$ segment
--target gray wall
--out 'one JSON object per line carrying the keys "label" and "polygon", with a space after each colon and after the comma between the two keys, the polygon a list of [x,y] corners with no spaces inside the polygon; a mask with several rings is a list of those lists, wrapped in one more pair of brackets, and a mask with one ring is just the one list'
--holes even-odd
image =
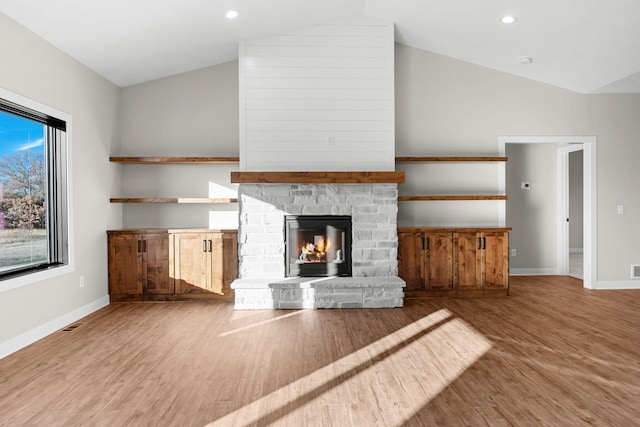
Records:
{"label": "gray wall", "polygon": [[[557,273],[557,175],[556,167],[557,159],[557,148],[555,144],[506,144],[506,153],[509,159],[506,167],[506,193],[509,198],[506,203],[507,225],[513,229],[510,235],[510,248],[517,250],[517,256],[510,256],[510,267],[512,272],[530,274],[552,274]],[[521,188],[521,182],[528,182],[530,186],[529,190]]]}
{"label": "gray wall", "polygon": [[237,60],[227,63],[128,87],[122,89],[120,110],[122,146],[120,156],[238,156],[238,65]]}
{"label": "gray wall", "polygon": [[498,148],[498,135],[579,135],[584,133],[588,121],[584,95],[414,48],[396,44],[396,154],[400,156],[407,155],[470,155],[477,154],[496,155]]}
{"label": "gray wall", "polygon": [[[107,295],[107,256],[106,229],[121,226],[121,208],[108,202],[114,187],[120,187],[119,178],[108,159],[110,153],[118,151],[119,129],[119,89],[12,20],[0,13],[0,50],[2,54],[2,65],[0,69],[0,86],[8,90],[72,115],[72,171],[73,222],[76,271],[72,273],[0,293],[0,345],[9,340],[104,299]],[[85,276],[85,288],[79,288],[79,276]]]}
{"label": "gray wall", "polygon": [[[122,146],[120,155],[137,156],[238,156],[238,61],[227,63],[124,88],[121,93],[121,104],[120,108],[122,127],[121,136]],[[237,170],[237,165],[119,165],[123,185],[118,193],[123,197],[237,197],[236,185],[230,184],[230,170]],[[125,227],[195,227],[234,228],[237,223],[237,205],[210,204],[184,205],[128,204],[123,206]]]}
{"label": "gray wall", "polygon": [[[612,281],[617,280],[630,280],[630,264],[640,264],[640,199],[637,186],[640,181],[640,169],[637,165],[640,153],[640,95],[588,95],[585,102],[589,120],[586,133],[597,135],[598,139],[597,149],[598,211],[597,237],[598,255],[598,280]],[[625,206],[625,215],[617,215],[617,208],[620,204]]]}

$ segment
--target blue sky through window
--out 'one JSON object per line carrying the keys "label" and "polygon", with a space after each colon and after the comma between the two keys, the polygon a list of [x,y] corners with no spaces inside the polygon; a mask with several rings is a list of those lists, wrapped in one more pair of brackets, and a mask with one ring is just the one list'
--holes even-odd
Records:
{"label": "blue sky through window", "polygon": [[36,122],[4,111],[0,111],[0,157],[14,154],[20,151],[28,150],[32,150],[36,152],[44,152],[44,132],[45,126],[41,123]]}

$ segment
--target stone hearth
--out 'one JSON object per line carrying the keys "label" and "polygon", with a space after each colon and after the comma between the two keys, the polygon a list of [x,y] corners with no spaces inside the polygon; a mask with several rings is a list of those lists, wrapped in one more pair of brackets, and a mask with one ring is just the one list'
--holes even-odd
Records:
{"label": "stone hearth", "polygon": [[312,277],[298,277],[272,281],[261,279],[240,279],[234,282],[236,309],[290,309],[313,308],[383,308],[402,307],[404,294],[403,289],[405,282],[397,277],[366,277],[362,278],[354,277],[328,277],[324,278]]}
{"label": "stone hearth", "polygon": [[[397,276],[397,184],[374,183],[370,184],[240,184],[239,189],[239,278],[233,282],[236,309],[356,308],[399,307],[403,306],[403,295],[404,281]],[[313,278],[307,277],[285,278],[284,245],[284,215],[350,215],[352,219],[352,277]]]}

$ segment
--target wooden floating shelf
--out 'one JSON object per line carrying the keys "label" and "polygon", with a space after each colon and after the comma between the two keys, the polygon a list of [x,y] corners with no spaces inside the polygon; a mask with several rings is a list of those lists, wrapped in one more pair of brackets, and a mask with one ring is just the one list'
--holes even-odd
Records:
{"label": "wooden floating shelf", "polygon": [[198,163],[205,164],[226,164],[239,163],[239,157],[110,157],[110,161],[125,164],[194,164]]}
{"label": "wooden floating shelf", "polygon": [[111,198],[110,203],[156,203],[179,204],[217,204],[236,203],[238,198]]}
{"label": "wooden floating shelf", "polygon": [[396,163],[431,162],[504,162],[508,161],[508,157],[396,157],[395,159]]}
{"label": "wooden floating shelf", "polygon": [[475,200],[507,200],[509,196],[503,195],[425,195],[421,196],[399,196],[397,201],[452,201]]}
{"label": "wooden floating shelf", "polygon": [[[228,164],[239,163],[239,157],[115,157],[110,157],[111,162],[126,164],[191,164],[195,163],[214,164]],[[508,157],[461,157],[395,157],[395,163],[428,162],[504,162],[508,161]]]}
{"label": "wooden floating shelf", "polygon": [[405,180],[404,172],[231,172],[231,183],[279,183],[302,184],[334,184],[381,183],[403,183]]}

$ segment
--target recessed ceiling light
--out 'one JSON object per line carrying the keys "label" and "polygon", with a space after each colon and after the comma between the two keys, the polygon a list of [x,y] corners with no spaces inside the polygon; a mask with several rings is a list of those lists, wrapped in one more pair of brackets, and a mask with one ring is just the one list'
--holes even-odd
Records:
{"label": "recessed ceiling light", "polygon": [[516,17],[511,15],[506,15],[501,18],[501,22],[505,24],[511,24],[515,22],[516,21]]}
{"label": "recessed ceiling light", "polygon": [[530,57],[523,56],[519,58],[520,63],[524,65],[528,65],[532,63],[533,61],[534,60]]}
{"label": "recessed ceiling light", "polygon": [[228,19],[234,19],[238,17],[239,16],[239,12],[236,10],[231,9],[226,12],[225,17]]}

